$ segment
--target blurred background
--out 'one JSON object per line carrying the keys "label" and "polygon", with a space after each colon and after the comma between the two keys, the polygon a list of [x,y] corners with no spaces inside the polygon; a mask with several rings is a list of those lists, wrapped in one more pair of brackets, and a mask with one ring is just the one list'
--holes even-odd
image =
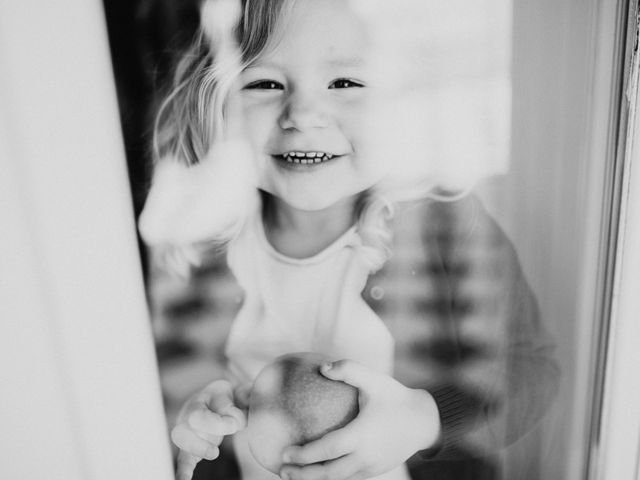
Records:
{"label": "blurred background", "polygon": [[[593,45],[600,32],[597,0],[475,1],[474,8],[436,21],[451,41],[444,56],[469,67],[471,58],[485,66],[486,78],[498,79],[500,87],[489,99],[490,109],[481,112],[495,128],[478,133],[475,122],[451,123],[459,135],[467,128],[475,141],[472,153],[486,159],[485,176],[474,191],[513,241],[526,274],[539,300],[542,319],[555,341],[563,377],[559,397],[539,428],[508,450],[502,466],[508,478],[583,479],[591,427],[592,391],[598,375],[598,340],[605,326],[598,322],[601,291],[596,279],[600,266],[599,248],[606,219],[607,159],[598,153],[607,140],[607,129],[592,131],[598,106],[593,97]],[[198,0],[104,0],[104,4],[135,214],[140,213],[149,183],[151,125],[157,102],[165,89],[177,56],[189,43],[198,23]],[[223,365],[223,345],[231,322],[241,303],[242,295],[227,269],[224,258],[211,259],[186,282],[171,277],[156,267],[153,254],[140,243],[166,416],[169,426],[186,397],[218,375]],[[227,475],[232,478],[235,468],[229,464]],[[484,34],[471,26],[484,25]]]}

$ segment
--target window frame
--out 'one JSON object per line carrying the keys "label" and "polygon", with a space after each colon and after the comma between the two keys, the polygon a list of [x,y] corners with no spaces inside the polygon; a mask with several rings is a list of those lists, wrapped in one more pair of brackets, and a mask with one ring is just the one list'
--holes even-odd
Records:
{"label": "window frame", "polygon": [[594,390],[594,405],[591,420],[589,467],[588,479],[640,479],[640,376],[637,371],[640,360],[640,352],[637,348],[640,338],[640,324],[637,320],[637,313],[640,309],[640,297],[637,290],[640,285],[640,256],[637,247],[640,243],[640,122],[638,118],[640,103],[638,80],[640,73],[640,60],[638,55],[639,15],[637,2],[620,1],[617,6],[618,51],[625,52],[617,57],[619,62],[618,77],[619,92],[618,119],[612,110],[611,124],[616,127],[612,132],[610,164],[610,184],[608,217],[611,221],[609,230],[603,232],[604,242],[602,322]]}

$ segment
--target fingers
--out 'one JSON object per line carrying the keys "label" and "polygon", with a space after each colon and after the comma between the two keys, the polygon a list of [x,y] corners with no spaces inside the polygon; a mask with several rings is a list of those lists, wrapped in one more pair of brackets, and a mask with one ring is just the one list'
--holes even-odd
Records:
{"label": "fingers", "polygon": [[176,446],[186,453],[190,454],[200,459],[204,458],[210,460],[217,458],[219,454],[218,446],[222,437],[209,436],[205,439],[206,434],[199,433],[194,431],[184,424],[178,424],[171,432],[171,439]]}
{"label": "fingers", "polygon": [[194,471],[197,464],[201,459],[198,457],[183,451],[180,451],[177,459],[176,480],[191,480]]}
{"label": "fingers", "polygon": [[227,433],[221,433],[221,435],[228,435],[246,427],[246,417],[245,413],[234,405],[234,398],[233,389],[230,383],[226,381],[217,381],[209,385],[203,392],[204,397],[205,411],[217,412],[218,416],[226,426],[220,428],[226,428]]}
{"label": "fingers", "polygon": [[211,383],[202,391],[202,395],[200,398],[210,409],[217,412],[230,406],[233,405],[234,394],[232,385],[227,380],[219,380]]}
{"label": "fingers", "polygon": [[234,391],[234,397],[236,405],[238,405],[246,410],[248,408],[252,387],[253,386],[249,385],[237,387]]}
{"label": "fingers", "polygon": [[246,423],[245,414],[233,405],[233,399],[232,388],[229,382],[223,381],[218,381],[212,383],[186,404],[179,416],[178,423],[172,432],[172,439],[179,448],[203,458],[208,458],[212,455],[217,455],[216,451],[206,452],[209,445],[217,448],[223,436],[233,434],[244,427]]}
{"label": "fingers", "polygon": [[306,465],[336,459],[352,452],[356,448],[354,438],[349,427],[331,432],[317,440],[300,447],[296,446],[288,447],[283,454],[283,463],[288,464]]}
{"label": "fingers", "polygon": [[221,415],[211,411],[205,405],[203,407],[193,411],[187,416],[187,424],[196,431],[205,433],[209,435],[220,436],[230,435],[236,433],[243,425],[243,420],[229,415]]}
{"label": "fingers", "polygon": [[220,410],[220,415],[225,419],[229,419],[235,424],[235,429],[234,433],[245,428],[246,426],[247,420],[245,412],[239,408],[233,405],[227,407]]}
{"label": "fingers", "polygon": [[184,407],[185,411],[180,416],[180,421],[171,432],[171,438],[174,444],[180,449],[176,473],[178,480],[191,480],[194,468],[201,459],[213,460],[219,456],[219,446],[224,436],[233,434],[246,425],[245,414],[233,404],[233,394],[231,384],[225,381],[218,381],[210,384],[196,396],[191,399]]}
{"label": "fingers", "polygon": [[303,466],[286,465],[281,469],[280,474],[281,478],[292,480],[342,480],[356,478],[359,473],[360,468],[360,464],[354,455],[348,455],[338,459],[320,464],[315,464]]}
{"label": "fingers", "polygon": [[233,403],[233,388],[230,382],[226,380],[217,380],[208,384],[202,391],[203,398],[205,398],[208,405],[213,408],[227,406],[225,405]]}
{"label": "fingers", "polygon": [[332,363],[323,365],[320,372],[329,379],[341,381],[366,391],[373,389],[379,386],[382,379],[380,374],[356,362],[349,360],[340,360]]}

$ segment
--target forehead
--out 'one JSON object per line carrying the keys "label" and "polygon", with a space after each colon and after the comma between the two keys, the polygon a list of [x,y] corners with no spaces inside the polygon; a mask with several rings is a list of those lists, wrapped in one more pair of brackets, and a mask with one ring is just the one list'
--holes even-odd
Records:
{"label": "forehead", "polygon": [[349,7],[349,0],[296,0],[286,22],[282,23],[278,42],[264,54],[262,60],[268,61],[289,62],[298,61],[320,63],[330,66],[356,66],[365,63],[369,49],[369,38],[363,23]]}

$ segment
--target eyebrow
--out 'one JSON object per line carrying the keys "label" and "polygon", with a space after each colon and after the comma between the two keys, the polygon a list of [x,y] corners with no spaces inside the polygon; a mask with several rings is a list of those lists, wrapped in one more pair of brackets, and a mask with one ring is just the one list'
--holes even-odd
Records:
{"label": "eyebrow", "polygon": [[344,58],[332,58],[326,59],[323,63],[330,66],[339,67],[355,67],[364,65],[366,63],[362,57],[346,57]]}
{"label": "eyebrow", "polygon": [[[345,57],[333,58],[329,57],[321,61],[325,66],[334,67],[359,67],[365,65],[365,60],[361,57]],[[268,60],[266,61],[257,60],[257,61],[248,66],[248,68],[267,68],[282,69],[283,67],[280,63]]]}

